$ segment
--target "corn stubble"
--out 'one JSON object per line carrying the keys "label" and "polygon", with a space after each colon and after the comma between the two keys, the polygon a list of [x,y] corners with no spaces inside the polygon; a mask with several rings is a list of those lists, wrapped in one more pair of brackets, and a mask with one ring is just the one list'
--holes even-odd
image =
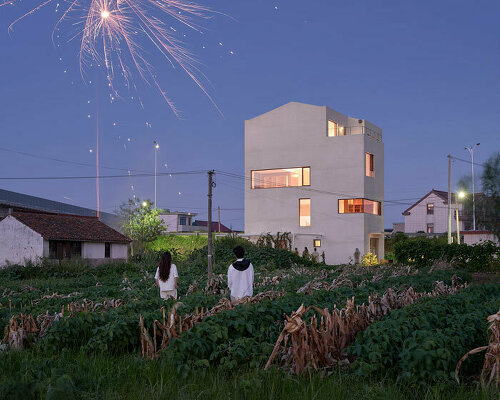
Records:
{"label": "corn stubble", "polygon": [[[318,370],[349,362],[347,357],[346,350],[349,345],[353,343],[358,333],[364,330],[372,323],[379,320],[393,310],[410,305],[423,298],[456,293],[467,286],[467,284],[460,285],[455,277],[450,287],[440,281],[436,281],[432,292],[416,292],[413,287],[398,291],[389,288],[380,298],[377,294],[370,295],[368,304],[355,305],[354,298],[347,299],[345,307],[340,309],[335,305],[331,313],[328,308],[322,309],[315,306],[306,307],[302,305],[290,316],[285,315],[286,319],[284,327],[264,368],[268,370],[279,354],[279,364],[286,370],[299,374],[307,370]],[[318,314],[311,317],[309,326],[304,319],[304,315],[310,310],[314,310]]]}
{"label": "corn stubble", "polygon": [[189,330],[206,318],[227,310],[233,309],[240,304],[252,304],[260,302],[264,300],[273,300],[283,295],[284,291],[271,291],[262,292],[252,297],[246,297],[234,304],[227,298],[221,298],[217,304],[210,309],[201,308],[201,309],[196,308],[194,313],[188,314],[182,316],[177,313],[178,308],[183,304],[181,302],[175,303],[169,312],[167,319],[165,308],[162,306],[163,316],[163,322],[156,320],[153,323],[153,336],[151,337],[149,331],[144,325],[144,320],[142,315],[140,315],[140,331],[141,353],[143,358],[153,359],[158,357],[160,351],[168,347],[172,339],[178,337],[184,332]]}
{"label": "corn stubble", "polygon": [[456,367],[455,376],[457,383],[460,383],[459,378],[459,373],[462,363],[471,355],[485,351],[486,351],[485,357],[481,373],[481,385],[486,386],[493,384],[500,388],[500,309],[496,314],[490,315],[487,319],[490,324],[489,328],[490,332],[489,344],[486,346],[479,347],[472,350],[465,354],[459,361]]}

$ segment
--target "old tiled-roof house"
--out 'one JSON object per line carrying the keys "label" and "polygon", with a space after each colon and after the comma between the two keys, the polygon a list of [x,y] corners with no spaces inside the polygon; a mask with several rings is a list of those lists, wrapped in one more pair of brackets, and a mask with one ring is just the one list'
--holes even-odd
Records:
{"label": "old tiled-roof house", "polygon": [[81,258],[87,260],[93,264],[98,264],[113,261],[125,261],[127,257],[127,250],[130,239],[102,222],[97,217],[77,216],[73,215],[26,212],[15,212],[0,220],[0,267],[12,264],[24,264],[29,260],[34,261],[42,257],[57,260],[75,258]]}

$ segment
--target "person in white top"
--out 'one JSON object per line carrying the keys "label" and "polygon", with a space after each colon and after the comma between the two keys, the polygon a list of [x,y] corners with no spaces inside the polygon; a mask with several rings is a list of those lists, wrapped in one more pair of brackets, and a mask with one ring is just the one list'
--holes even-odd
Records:
{"label": "person in white top", "polygon": [[171,260],[171,256],[170,252],[166,251],[162,256],[158,267],[156,272],[155,279],[155,284],[159,287],[160,291],[160,297],[164,299],[172,298],[177,299],[178,272],[175,264],[172,264]]}
{"label": "person in white top", "polygon": [[249,296],[250,298],[253,294],[254,269],[249,259],[244,259],[244,249],[240,246],[236,246],[233,250],[233,252],[238,259],[228,267],[228,286],[230,290],[232,303],[236,303],[243,298]]}

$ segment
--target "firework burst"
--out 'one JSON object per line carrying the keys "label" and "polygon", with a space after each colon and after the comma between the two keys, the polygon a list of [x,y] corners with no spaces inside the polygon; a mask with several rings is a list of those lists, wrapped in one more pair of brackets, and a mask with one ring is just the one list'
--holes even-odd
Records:
{"label": "firework burst", "polygon": [[[159,83],[155,70],[146,57],[139,43],[148,43],[161,53],[172,67],[178,67],[188,75],[205,94],[219,111],[220,111],[202,83],[204,76],[199,70],[197,60],[181,41],[175,35],[175,30],[167,25],[167,21],[174,20],[193,30],[201,32],[201,27],[196,21],[209,18],[213,12],[209,7],[183,0],[70,0],[64,2],[61,16],[57,22],[55,29],[65,22],[73,21],[72,25],[78,28],[78,33],[73,37],[81,37],[80,52],[80,70],[83,77],[85,67],[94,62],[105,67],[109,87],[118,98],[118,92],[115,82],[117,77],[124,80],[127,88],[134,86],[132,77],[135,71],[145,82],[157,89],[176,115],[178,111]],[[12,22],[8,29],[13,30],[14,25],[26,17],[57,1],[55,0],[45,0]],[[0,1],[0,7],[20,3],[21,0]]]}

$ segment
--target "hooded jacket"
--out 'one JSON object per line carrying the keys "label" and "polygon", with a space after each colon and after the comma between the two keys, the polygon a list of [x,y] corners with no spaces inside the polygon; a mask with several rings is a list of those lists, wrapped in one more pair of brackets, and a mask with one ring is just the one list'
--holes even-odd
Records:
{"label": "hooded jacket", "polygon": [[239,259],[229,266],[228,273],[228,286],[231,292],[231,296],[235,298],[240,299],[247,296],[252,296],[253,294],[254,270],[250,260],[244,259]]}

